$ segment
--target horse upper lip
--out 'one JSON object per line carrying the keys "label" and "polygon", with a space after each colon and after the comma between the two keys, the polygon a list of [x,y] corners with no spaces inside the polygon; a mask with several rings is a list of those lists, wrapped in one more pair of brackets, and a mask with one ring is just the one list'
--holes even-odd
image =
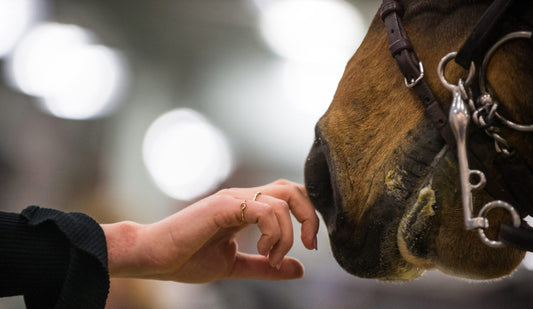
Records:
{"label": "horse upper lip", "polygon": [[315,140],[307,158],[304,171],[305,186],[309,197],[315,207],[321,214],[329,230],[329,228],[334,226],[336,217],[341,207],[340,197],[337,186],[335,173],[331,168],[330,158],[328,145],[322,137],[318,128]]}

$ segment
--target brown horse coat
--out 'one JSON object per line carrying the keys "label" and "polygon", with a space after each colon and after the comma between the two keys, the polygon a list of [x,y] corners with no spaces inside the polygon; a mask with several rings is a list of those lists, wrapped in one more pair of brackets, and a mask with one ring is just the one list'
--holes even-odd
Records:
{"label": "brown horse coat", "polygon": [[[444,142],[425,114],[424,108],[414,93],[404,85],[403,77],[390,53],[386,32],[382,20],[376,15],[361,46],[348,64],[330,107],[316,125],[316,139],[306,162],[305,181],[309,195],[326,223],[334,256],[342,267],[356,276],[392,280],[404,280],[416,278],[426,269],[436,268],[456,276],[478,279],[497,278],[511,273],[522,260],[524,253],[512,248],[493,249],[481,243],[476,232],[465,230],[458,181],[456,153],[444,147]],[[425,0],[399,1],[406,11],[402,21],[426,72],[425,79],[447,111],[452,96],[439,82],[436,71],[439,60],[448,52],[457,51],[491,1]],[[522,41],[513,41],[500,48],[493,57],[487,75],[494,94],[502,103],[502,112],[519,123],[533,123],[533,47]],[[502,133],[519,152],[531,162],[533,158],[533,134],[519,133],[504,129]],[[446,71],[448,80],[455,81],[466,73],[458,65],[450,64]],[[483,191],[477,191],[474,197],[475,214],[483,204],[494,199]],[[504,212],[492,211],[489,218],[491,226],[497,226],[506,217]],[[486,235],[495,239],[498,230],[490,229]],[[491,144],[486,142],[487,153],[494,152]],[[511,23],[504,26],[514,29],[517,25]],[[489,167],[491,158],[487,157],[486,162]]]}

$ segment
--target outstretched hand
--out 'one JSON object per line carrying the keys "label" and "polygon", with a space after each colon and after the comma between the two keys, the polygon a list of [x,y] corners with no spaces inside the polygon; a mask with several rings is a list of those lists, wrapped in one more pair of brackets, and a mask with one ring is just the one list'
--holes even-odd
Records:
{"label": "outstretched hand", "polygon": [[[110,276],[146,278],[184,282],[206,282],[229,278],[250,278],[270,280],[280,280],[303,277],[303,266],[298,260],[285,256],[293,245],[293,231],[290,213],[301,223],[301,240],[307,249],[316,249],[317,245],[318,218],[303,186],[283,179],[261,187],[224,189],[154,224],[144,225],[131,222],[123,222],[102,225],[108,245],[109,267]],[[258,255],[239,252],[235,234],[250,224],[257,224],[262,234],[257,243]]]}

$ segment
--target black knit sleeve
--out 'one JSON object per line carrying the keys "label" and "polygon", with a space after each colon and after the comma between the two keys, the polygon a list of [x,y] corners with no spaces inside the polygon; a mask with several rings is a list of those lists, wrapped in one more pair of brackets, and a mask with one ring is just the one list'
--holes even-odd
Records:
{"label": "black knit sleeve", "polygon": [[104,308],[109,288],[109,277],[107,267],[107,250],[105,236],[99,224],[86,215],[79,213],[65,213],[55,210],[30,206],[20,214],[4,213],[0,212],[0,296],[23,295],[28,308]]}

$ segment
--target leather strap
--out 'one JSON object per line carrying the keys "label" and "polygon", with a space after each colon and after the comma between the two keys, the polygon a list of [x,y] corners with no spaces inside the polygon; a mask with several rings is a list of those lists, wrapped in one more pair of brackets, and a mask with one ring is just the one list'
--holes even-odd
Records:
{"label": "leather strap", "polygon": [[519,228],[514,228],[511,223],[505,223],[500,226],[499,236],[499,240],[506,244],[508,246],[514,247],[524,251],[533,251],[533,228],[526,223],[524,221]]}
{"label": "leather strap", "polygon": [[524,217],[528,215],[533,216],[533,207],[532,203],[533,199],[533,174],[527,163],[516,151],[513,155],[509,156],[500,155],[495,158],[494,163],[497,168],[502,172],[503,179],[509,190],[516,199],[516,203],[513,204],[517,209],[522,217]]}
{"label": "leather strap", "polygon": [[502,29],[501,25],[506,21],[512,21],[517,25],[520,30],[533,29],[533,13],[531,0],[494,0],[488,8],[475,26],[473,30],[458,52],[455,62],[467,69],[471,60],[477,63],[481,61],[485,54],[496,41],[498,37],[506,34]]}
{"label": "leather strap", "polygon": [[412,88],[426,108],[426,113],[433,124],[439,131],[445,142],[453,148],[455,147],[455,139],[448,123],[446,114],[437,100],[426,81],[420,77],[422,73],[420,69],[420,61],[404,29],[401,19],[403,15],[403,8],[396,0],[384,0],[380,11],[380,15],[385,24],[388,36],[391,54],[395,59],[404,77],[407,84],[412,84]]}
{"label": "leather strap", "polygon": [[513,2],[513,0],[494,0],[475,26],[473,30],[458,52],[457,56],[455,58],[455,62],[462,66],[463,68],[468,69],[472,61],[476,62],[480,60],[494,42],[490,40],[491,36],[494,32],[496,26],[500,23],[503,16],[507,11]]}

